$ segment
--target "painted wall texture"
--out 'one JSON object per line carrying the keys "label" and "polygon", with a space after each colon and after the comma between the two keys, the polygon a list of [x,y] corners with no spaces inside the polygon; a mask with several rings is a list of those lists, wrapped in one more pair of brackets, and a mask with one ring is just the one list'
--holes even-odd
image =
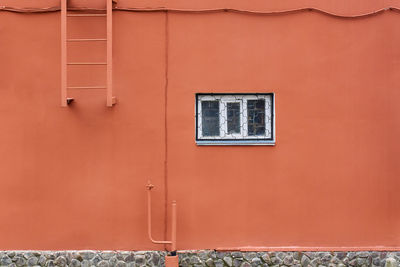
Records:
{"label": "painted wall texture", "polygon": [[[164,249],[149,242],[146,233],[146,183],[149,178],[156,186],[153,193],[154,236],[161,240],[165,234],[165,197],[178,203],[178,249],[199,249],[241,246],[400,247],[399,181],[400,123],[400,13],[388,10],[377,15],[358,18],[339,18],[309,11],[275,15],[259,15],[228,12],[195,13],[173,12],[139,12],[114,11],[114,74],[114,91],[119,103],[111,109],[105,106],[105,90],[70,90],[69,95],[77,101],[67,108],[60,108],[60,12],[34,14],[0,12],[0,211],[0,249]],[[274,92],[276,100],[276,146],[199,146],[195,145],[195,93],[231,93]],[[100,37],[105,35],[105,20],[101,18],[70,18],[68,31],[71,37]],[[69,69],[69,85],[98,85],[105,81],[105,68],[101,66],[74,66]],[[69,44],[69,61],[104,60],[104,44]],[[344,14],[357,14],[372,11],[395,3],[354,1],[353,9],[345,4],[326,4],[327,10]],[[286,1],[265,6],[234,1],[232,7],[264,10],[283,10],[290,7]],[[223,2],[193,4],[192,8],[225,7]],[[188,7],[182,2],[168,1],[166,7]],[[304,3],[290,8],[314,6]],[[31,7],[20,0],[20,6]]]}

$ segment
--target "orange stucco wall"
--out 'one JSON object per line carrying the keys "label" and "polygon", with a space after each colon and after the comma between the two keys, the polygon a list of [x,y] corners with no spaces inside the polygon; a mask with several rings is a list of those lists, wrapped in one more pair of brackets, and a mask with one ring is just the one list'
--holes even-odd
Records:
{"label": "orange stucco wall", "polygon": [[[114,89],[119,103],[113,108],[105,107],[105,92],[100,90],[68,92],[76,101],[69,108],[60,107],[60,39],[59,12],[38,14],[0,12],[0,175],[1,183],[0,206],[0,249],[163,249],[147,240],[145,184],[149,178],[157,186],[153,193],[154,237],[164,238],[164,194],[168,188],[168,201],[176,199],[178,203],[178,249],[193,249],[240,246],[330,246],[335,247],[400,246],[399,188],[400,116],[400,14],[394,11],[356,19],[335,18],[316,12],[303,12],[278,15],[256,15],[226,12],[206,13],[177,13],[151,12],[147,13],[114,11]],[[276,146],[196,146],[195,141],[195,96],[196,92],[275,92],[277,140]],[[98,84],[104,81],[100,67],[75,67],[70,73],[70,85]],[[103,36],[105,23],[94,21],[71,21],[68,30],[72,36]],[[101,45],[89,44],[70,48],[69,60],[96,60],[103,55]]]}

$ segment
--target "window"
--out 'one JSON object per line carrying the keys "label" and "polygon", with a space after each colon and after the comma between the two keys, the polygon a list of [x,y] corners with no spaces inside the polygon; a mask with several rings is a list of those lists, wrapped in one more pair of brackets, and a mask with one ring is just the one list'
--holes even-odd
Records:
{"label": "window", "polygon": [[200,145],[212,145],[225,144],[234,145],[257,144],[275,144],[274,109],[274,94],[270,93],[242,94],[206,94],[200,93],[196,95],[196,143]]}

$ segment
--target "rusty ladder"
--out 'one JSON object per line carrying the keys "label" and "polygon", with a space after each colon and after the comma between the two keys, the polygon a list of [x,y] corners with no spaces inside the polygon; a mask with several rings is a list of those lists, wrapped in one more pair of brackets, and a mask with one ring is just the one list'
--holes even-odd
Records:
{"label": "rusty ladder", "polygon": [[[116,103],[116,99],[113,95],[112,80],[112,11],[113,0],[106,0],[107,2],[106,13],[96,13],[74,14],[67,13],[67,0],[61,0],[61,106],[65,107],[71,103],[74,99],[67,96],[68,89],[106,89],[106,106],[111,107]],[[67,32],[67,17],[106,17],[107,21],[107,36],[103,39],[84,38],[74,39],[68,39]],[[107,68],[106,73],[106,86],[81,86],[69,87],[67,84],[67,71],[69,65],[106,65]],[[107,52],[106,62],[67,62],[67,44],[70,42],[106,42],[107,46]]]}

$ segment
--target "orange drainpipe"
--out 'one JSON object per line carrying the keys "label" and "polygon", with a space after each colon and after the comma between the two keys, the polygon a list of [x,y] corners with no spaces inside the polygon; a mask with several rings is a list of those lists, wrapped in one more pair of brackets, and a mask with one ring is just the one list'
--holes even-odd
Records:
{"label": "orange drainpipe", "polygon": [[168,267],[178,267],[179,265],[178,257],[176,253],[176,217],[177,213],[176,208],[176,200],[172,201],[172,212],[171,235],[171,240],[169,241],[165,240],[161,241],[154,240],[152,236],[151,229],[152,231],[151,223],[152,219],[151,218],[151,191],[154,186],[148,180],[148,184],[146,186],[147,192],[148,208],[147,212],[148,214],[147,218],[148,224],[148,236],[152,243],[157,244],[170,244],[171,246],[171,256],[165,256],[165,266]]}

